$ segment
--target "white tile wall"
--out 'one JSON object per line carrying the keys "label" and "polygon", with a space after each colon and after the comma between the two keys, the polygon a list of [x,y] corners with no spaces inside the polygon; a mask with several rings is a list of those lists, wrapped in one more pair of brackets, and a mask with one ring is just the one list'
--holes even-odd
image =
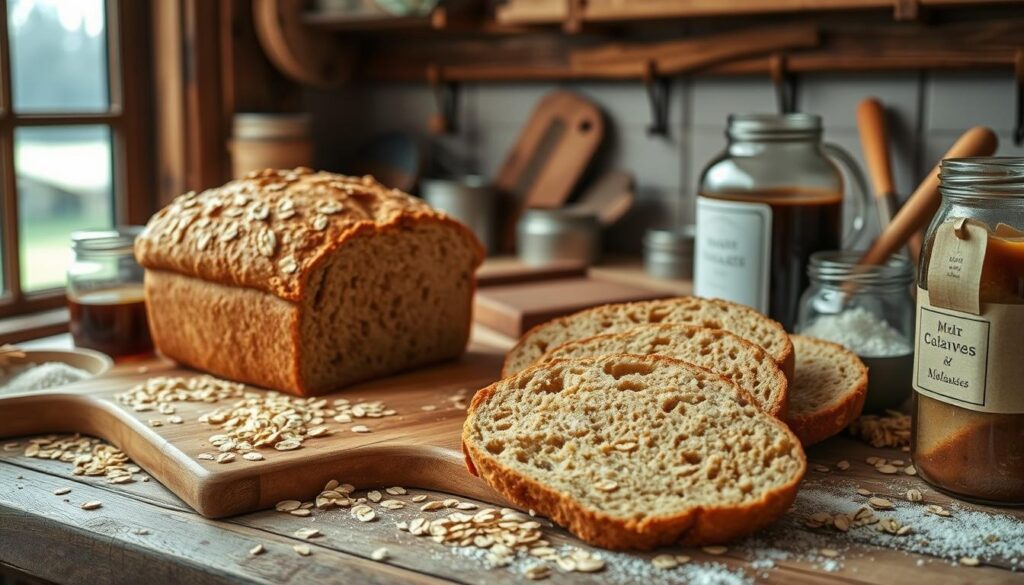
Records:
{"label": "white tile wall", "polygon": [[[723,133],[728,113],[776,110],[775,92],[767,77],[702,78],[674,81],[671,88],[669,137],[651,136],[647,133],[651,112],[642,84],[629,82],[485,84],[460,87],[459,130],[454,136],[426,139],[461,169],[493,177],[539,98],[556,87],[578,91],[600,105],[607,114],[608,137],[596,164],[601,168],[622,168],[635,172],[638,185],[638,204],[607,236],[608,244],[619,250],[638,251],[643,231],[649,227],[692,221],[693,194],[702,168],[726,145]],[[837,74],[804,75],[797,80],[799,109],[824,116],[827,140],[843,146],[862,162],[855,112],[858,101],[872,94],[882,100],[887,109],[897,189],[906,196],[965,128],[979,123],[993,127],[1001,137],[1000,154],[1024,156],[1024,148],[1013,146],[1010,138],[1015,120],[1015,86],[1009,71],[976,72]],[[434,94],[423,84],[386,84],[332,92],[309,92],[306,103],[316,118],[315,130],[321,164],[336,169],[353,148],[373,134],[387,130],[402,130],[427,138],[427,121],[435,110]]]}

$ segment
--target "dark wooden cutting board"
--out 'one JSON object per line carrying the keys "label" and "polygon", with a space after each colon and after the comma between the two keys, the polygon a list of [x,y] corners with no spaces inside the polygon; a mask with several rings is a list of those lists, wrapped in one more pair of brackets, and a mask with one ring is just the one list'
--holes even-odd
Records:
{"label": "dark wooden cutting board", "polygon": [[[0,438],[49,433],[78,432],[103,438],[122,449],[136,463],[205,517],[222,517],[268,508],[283,499],[312,499],[331,478],[345,477],[362,487],[398,485],[436,490],[501,503],[500,497],[467,472],[460,449],[460,435],[465,413],[451,398],[466,388],[466,403],[474,391],[498,379],[503,353],[499,348],[473,343],[460,360],[358,385],[325,398],[346,397],[354,402],[379,400],[398,412],[395,416],[372,419],[356,419],[351,425],[328,421],[330,436],[307,439],[300,449],[285,452],[261,448],[265,461],[236,460],[227,464],[195,459],[200,452],[217,450],[207,440],[220,430],[197,420],[201,414],[232,403],[233,398],[216,404],[181,402],[173,404],[185,423],[150,427],[147,420],[166,417],[150,412],[138,413],[117,402],[115,396],[151,376],[190,376],[199,375],[160,358],[120,365],[100,377],[44,392],[0,397]],[[361,423],[371,427],[372,433],[352,433],[351,426]],[[423,410],[426,405],[436,406],[436,410]]]}

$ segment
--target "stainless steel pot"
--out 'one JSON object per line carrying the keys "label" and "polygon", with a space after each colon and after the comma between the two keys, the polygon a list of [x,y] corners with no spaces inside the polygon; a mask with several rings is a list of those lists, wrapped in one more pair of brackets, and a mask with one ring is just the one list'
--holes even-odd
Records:
{"label": "stainless steel pot", "polygon": [[601,229],[598,217],[593,214],[576,212],[566,209],[529,209],[521,217],[517,225],[516,247],[519,260],[528,265],[543,265],[558,261],[575,261],[593,264],[599,258]]}

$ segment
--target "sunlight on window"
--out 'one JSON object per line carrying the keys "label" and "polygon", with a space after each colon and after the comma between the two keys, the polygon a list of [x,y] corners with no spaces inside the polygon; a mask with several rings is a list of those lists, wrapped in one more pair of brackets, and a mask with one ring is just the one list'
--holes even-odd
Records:
{"label": "sunlight on window", "polygon": [[71,234],[74,230],[110,226],[113,222],[111,139],[110,129],[106,126],[92,125],[88,126],[28,127],[17,128],[15,132],[15,164],[18,187],[19,235],[22,288],[28,292],[64,286]]}
{"label": "sunlight on window", "polygon": [[8,4],[8,22],[9,26],[14,109],[23,112],[95,112],[109,110],[109,96],[106,51],[105,4],[103,0],[10,0]]}

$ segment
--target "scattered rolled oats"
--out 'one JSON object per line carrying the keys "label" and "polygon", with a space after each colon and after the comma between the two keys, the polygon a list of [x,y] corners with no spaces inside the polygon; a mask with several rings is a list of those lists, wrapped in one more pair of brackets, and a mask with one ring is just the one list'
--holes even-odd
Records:
{"label": "scattered rolled oats", "polygon": [[276,503],[275,509],[280,512],[287,512],[301,508],[300,507],[302,502],[295,500],[284,500]]}
{"label": "scattered rolled oats", "polygon": [[102,507],[102,502],[98,501],[88,501],[81,504],[80,508],[84,510],[94,510],[98,509]]}
{"label": "scattered rolled oats", "polygon": [[906,494],[907,500],[911,502],[921,502],[923,499],[923,495],[921,491],[915,488],[907,490]]}
{"label": "scattered rolled oats", "polygon": [[259,461],[264,460],[264,456],[259,453],[254,451],[250,451],[243,454],[242,456],[244,460],[251,461]]}
{"label": "scattered rolled oats", "polygon": [[72,471],[73,475],[103,476],[111,483],[129,483],[135,480],[134,474],[140,471],[121,450],[96,438],[84,437],[77,434],[65,436],[51,435],[33,438],[28,441],[24,452],[24,456],[42,459],[57,460],[75,465]]}
{"label": "scattered rolled oats", "polygon": [[403,495],[407,494],[407,490],[404,488],[399,486],[395,486],[386,489],[385,491],[390,495]]}
{"label": "scattered rolled oats", "polygon": [[297,538],[306,539],[310,539],[322,536],[322,533],[318,529],[314,528],[302,528],[293,533]]}
{"label": "scattered rolled oats", "polygon": [[877,497],[873,497],[868,500],[869,505],[873,508],[877,510],[888,510],[893,508],[892,502],[884,498]]}
{"label": "scattered rolled oats", "polygon": [[311,548],[307,545],[301,544],[297,544],[292,547],[294,551],[298,554],[302,556],[310,556],[312,553]]}
{"label": "scattered rolled oats", "polygon": [[307,517],[311,515],[311,511],[307,508],[300,508],[293,510],[289,511],[288,513],[295,516],[303,517]]}
{"label": "scattered rolled oats", "polygon": [[823,548],[819,550],[820,555],[830,558],[835,558],[839,556],[839,552],[837,550],[829,548]]}
{"label": "scattered rolled oats", "polygon": [[71,492],[71,488],[67,487],[61,487],[63,488],[58,488],[53,491],[53,494],[58,496],[65,495]]}
{"label": "scattered rolled oats", "polygon": [[729,550],[726,546],[706,546],[701,549],[707,554],[718,556],[724,554]]}
{"label": "scattered rolled oats", "polygon": [[653,566],[659,569],[672,569],[678,566],[679,563],[675,556],[670,554],[659,554],[652,558],[651,562]]}
{"label": "scattered rolled oats", "polygon": [[357,433],[370,433],[371,429],[364,425],[356,425],[351,427],[351,431]]}
{"label": "scattered rolled oats", "polygon": [[371,552],[370,559],[377,561],[383,561],[389,559],[389,550],[385,547],[381,547]]}
{"label": "scattered rolled oats", "polygon": [[959,564],[969,567],[974,567],[979,565],[980,561],[975,557],[963,557],[959,559]]}
{"label": "scattered rolled oats", "polygon": [[844,471],[848,470],[850,467],[850,463],[846,460],[842,460],[836,463],[837,470],[838,469]]}
{"label": "scattered rolled oats", "polygon": [[618,489],[618,483],[613,480],[609,479],[605,479],[599,481],[595,483],[593,487],[598,490],[604,492],[612,492]]}
{"label": "scattered rolled oats", "polygon": [[250,556],[257,556],[264,553],[266,548],[261,544],[257,544],[257,545],[248,550]]}

